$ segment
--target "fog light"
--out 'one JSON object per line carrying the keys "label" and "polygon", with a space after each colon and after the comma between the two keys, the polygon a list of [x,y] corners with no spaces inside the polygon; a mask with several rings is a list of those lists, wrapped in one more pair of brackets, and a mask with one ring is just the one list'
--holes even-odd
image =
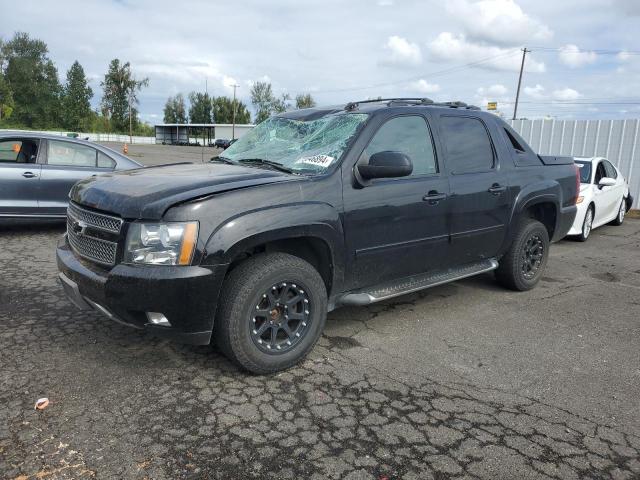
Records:
{"label": "fog light", "polygon": [[170,327],[171,325],[170,323],[164,314],[156,312],[147,312],[146,314],[148,319],[150,323],[157,325]]}

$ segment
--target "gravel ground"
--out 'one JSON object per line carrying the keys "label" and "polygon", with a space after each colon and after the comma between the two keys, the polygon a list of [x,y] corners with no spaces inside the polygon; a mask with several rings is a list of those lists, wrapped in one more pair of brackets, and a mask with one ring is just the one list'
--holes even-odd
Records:
{"label": "gravel ground", "polygon": [[[640,478],[640,254],[640,221],[628,219],[623,226],[598,228],[586,244],[566,240],[553,246],[546,275],[537,289],[523,294],[497,288],[490,274],[461,281],[365,308],[343,308],[330,313],[325,333],[311,355],[298,367],[274,376],[251,376],[239,370],[211,348],[177,345],[76,310],[64,297],[56,281],[54,245],[64,228],[58,224],[0,226],[0,478],[48,478],[199,478],[418,479],[459,477],[497,479],[550,478]],[[36,399],[47,396],[51,404],[43,411],[33,410]]]}

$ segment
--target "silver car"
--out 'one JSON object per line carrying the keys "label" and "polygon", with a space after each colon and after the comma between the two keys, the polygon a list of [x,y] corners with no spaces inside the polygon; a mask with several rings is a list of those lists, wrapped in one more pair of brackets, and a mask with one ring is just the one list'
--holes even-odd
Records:
{"label": "silver car", "polygon": [[72,186],[81,179],[116,170],[137,169],[143,165],[109,148],[83,140],[43,134],[18,132],[2,132],[0,136],[0,217],[8,217],[65,218],[68,201],[68,194]]}

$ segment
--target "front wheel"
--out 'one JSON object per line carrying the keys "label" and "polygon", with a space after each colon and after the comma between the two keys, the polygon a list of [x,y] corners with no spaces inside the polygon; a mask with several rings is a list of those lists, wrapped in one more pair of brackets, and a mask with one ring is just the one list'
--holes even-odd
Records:
{"label": "front wheel", "polygon": [[583,223],[581,233],[576,237],[579,242],[585,242],[588,238],[592,230],[593,225],[594,213],[594,209],[592,205],[590,205],[587,210]]}
{"label": "front wheel", "polygon": [[322,277],[309,263],[297,257],[282,253],[257,255],[247,260],[230,273],[224,284],[214,325],[214,334],[218,345],[226,356],[250,372],[262,374],[274,372],[288,368],[300,362],[314,346],[324,328],[327,312],[327,293]]}
{"label": "front wheel", "polygon": [[626,200],[627,199],[623,198],[620,205],[617,216],[616,217],[611,223],[613,225],[618,226],[622,225],[623,222],[625,217],[626,211]]}
{"label": "front wheel", "polygon": [[549,251],[549,239],[546,227],[540,222],[534,219],[526,218],[521,221],[517,228],[514,239],[508,251],[500,261],[499,266],[495,272],[496,278],[500,284],[510,289],[518,291],[524,291],[532,289],[539,281],[544,271],[547,262]]}

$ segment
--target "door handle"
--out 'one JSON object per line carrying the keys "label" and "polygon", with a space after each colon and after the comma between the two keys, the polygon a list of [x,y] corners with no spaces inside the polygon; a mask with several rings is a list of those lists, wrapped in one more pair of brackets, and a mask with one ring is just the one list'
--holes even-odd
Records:
{"label": "door handle", "polygon": [[423,197],[423,201],[427,201],[429,205],[436,205],[440,202],[439,201],[443,200],[447,198],[447,194],[445,193],[440,193],[435,190],[430,190],[428,194]]}
{"label": "door handle", "polygon": [[498,195],[503,192],[506,191],[506,187],[504,186],[502,186],[496,183],[494,183],[488,190],[488,192],[493,194],[494,195]]}
{"label": "door handle", "polygon": [[38,175],[32,172],[28,171],[26,172],[25,172],[21,175],[25,178],[34,178],[38,176]]}

